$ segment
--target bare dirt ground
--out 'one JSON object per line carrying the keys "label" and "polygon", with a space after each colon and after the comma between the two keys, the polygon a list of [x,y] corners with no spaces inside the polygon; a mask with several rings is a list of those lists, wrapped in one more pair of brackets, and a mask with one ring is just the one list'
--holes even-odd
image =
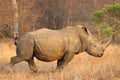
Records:
{"label": "bare dirt ground", "polygon": [[115,44],[111,44],[107,49],[105,52],[103,57],[99,58],[94,57],[89,55],[86,53],[85,52],[78,55],[69,63],[67,67],[62,70],[64,71],[60,72],[54,71],[56,68],[56,61],[54,62],[43,62],[36,60],[35,61],[37,65],[38,70],[39,68],[39,73],[35,74],[30,71],[26,62],[21,62],[15,65],[14,68],[9,70],[8,67],[9,62],[11,57],[16,55],[15,52],[15,47],[13,43],[9,42],[0,42],[0,80],[120,80],[120,45]]}

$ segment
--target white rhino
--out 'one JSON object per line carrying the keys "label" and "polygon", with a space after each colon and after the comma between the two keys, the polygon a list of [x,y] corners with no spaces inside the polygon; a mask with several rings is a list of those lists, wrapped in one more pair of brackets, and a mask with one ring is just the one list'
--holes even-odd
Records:
{"label": "white rhino", "polygon": [[97,57],[101,57],[103,55],[104,51],[110,42],[109,40],[104,46],[102,46],[97,44],[94,40],[91,34],[86,27],[80,26],[82,25],[76,25],[78,26],[70,27],[66,27],[62,29],[58,30],[53,30],[47,29],[45,28],[41,29],[31,32],[28,33],[22,36],[19,40],[17,44],[17,46],[16,50],[17,56],[11,58],[11,62],[10,63],[13,67],[13,65],[22,61],[27,61],[29,65],[29,67],[32,71],[36,72],[37,70],[36,66],[33,59],[34,59],[35,56],[38,60],[49,62],[57,60],[57,65],[58,69],[61,69],[71,61],[75,55],[80,53],[82,52],[86,52],[91,55]]}

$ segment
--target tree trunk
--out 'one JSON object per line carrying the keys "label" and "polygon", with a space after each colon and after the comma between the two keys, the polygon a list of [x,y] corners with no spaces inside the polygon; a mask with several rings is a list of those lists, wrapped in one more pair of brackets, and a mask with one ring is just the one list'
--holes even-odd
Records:
{"label": "tree trunk", "polygon": [[12,0],[12,2],[14,10],[14,33],[13,34],[14,38],[17,38],[18,36],[18,27],[19,29],[18,22],[18,9],[16,0]]}

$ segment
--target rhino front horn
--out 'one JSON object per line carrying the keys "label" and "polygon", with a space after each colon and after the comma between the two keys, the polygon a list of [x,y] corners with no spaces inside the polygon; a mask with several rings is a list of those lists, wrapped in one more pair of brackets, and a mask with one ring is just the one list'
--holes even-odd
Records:
{"label": "rhino front horn", "polygon": [[110,36],[110,37],[105,40],[106,41],[100,41],[103,43],[101,43],[104,51],[107,47],[108,47],[112,40],[112,36]]}

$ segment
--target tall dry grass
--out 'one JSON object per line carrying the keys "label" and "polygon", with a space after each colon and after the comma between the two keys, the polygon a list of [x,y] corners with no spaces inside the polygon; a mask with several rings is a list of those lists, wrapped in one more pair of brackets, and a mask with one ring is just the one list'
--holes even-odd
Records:
{"label": "tall dry grass", "polygon": [[36,74],[33,73],[29,70],[28,65],[26,62],[21,62],[14,66],[14,68],[10,71],[6,68],[8,68],[8,64],[12,56],[15,56],[15,47],[13,43],[9,42],[1,42],[0,45],[0,80],[119,80],[120,78],[120,45],[117,45],[113,44],[109,46],[105,52],[103,57],[99,58],[94,57],[89,55],[86,53],[85,52],[78,55],[70,62],[66,68],[64,68],[62,72],[60,72],[54,71],[56,67],[56,62],[47,62],[47,63],[36,60],[35,61],[39,70],[40,71]]}

